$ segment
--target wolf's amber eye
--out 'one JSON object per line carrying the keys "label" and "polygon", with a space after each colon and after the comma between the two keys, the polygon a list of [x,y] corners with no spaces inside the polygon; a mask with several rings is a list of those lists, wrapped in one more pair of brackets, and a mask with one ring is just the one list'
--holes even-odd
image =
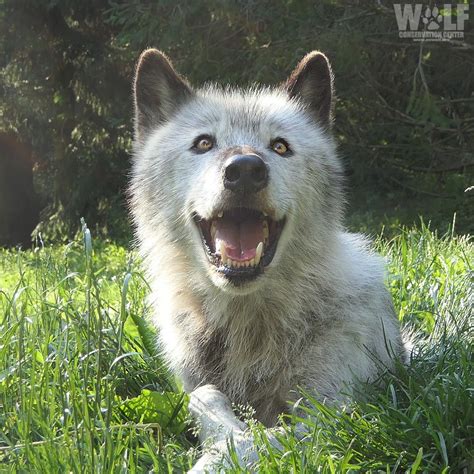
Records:
{"label": "wolf's amber eye", "polygon": [[214,144],[212,137],[205,135],[207,136],[200,136],[194,141],[193,148],[198,151],[201,152],[206,152],[213,148]]}
{"label": "wolf's amber eye", "polygon": [[289,146],[287,142],[285,140],[278,138],[271,143],[271,146],[272,150],[281,155],[282,155],[286,154],[289,150]]}

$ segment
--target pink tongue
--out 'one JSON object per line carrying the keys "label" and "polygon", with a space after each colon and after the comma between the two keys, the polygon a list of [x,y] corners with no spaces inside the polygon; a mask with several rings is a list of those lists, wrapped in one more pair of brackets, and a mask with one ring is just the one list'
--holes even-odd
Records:
{"label": "pink tongue", "polygon": [[216,232],[215,236],[216,244],[216,250],[219,251],[219,240],[224,242],[227,256],[235,260],[242,261],[251,259],[255,257],[257,245],[264,240],[263,233],[263,227],[261,222],[258,218],[252,219],[252,218],[239,223],[236,223],[230,219],[216,219]]}

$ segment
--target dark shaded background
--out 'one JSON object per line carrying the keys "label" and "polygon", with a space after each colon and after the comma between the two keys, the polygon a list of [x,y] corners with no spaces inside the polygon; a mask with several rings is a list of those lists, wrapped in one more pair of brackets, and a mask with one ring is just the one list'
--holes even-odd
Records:
{"label": "dark shaded background", "polygon": [[179,1],[39,0],[0,0],[0,213],[0,245],[31,244],[31,234],[50,240],[67,240],[77,232],[82,215],[95,232],[123,242],[131,237],[124,192],[130,160],[132,120],[131,83],[135,61],[143,48],[155,45],[170,55],[178,69],[197,85],[210,80],[244,85],[256,82],[275,84],[282,82],[304,53],[317,48],[327,53],[335,70],[337,97],[335,130],[346,165],[349,188],[348,222],[351,227],[377,232],[382,224],[389,227],[418,220],[419,215],[444,232],[456,216],[457,232],[474,231],[474,192],[464,192],[474,184],[474,54],[472,20],[467,21],[464,40],[423,44],[400,39],[392,2],[208,0]]}

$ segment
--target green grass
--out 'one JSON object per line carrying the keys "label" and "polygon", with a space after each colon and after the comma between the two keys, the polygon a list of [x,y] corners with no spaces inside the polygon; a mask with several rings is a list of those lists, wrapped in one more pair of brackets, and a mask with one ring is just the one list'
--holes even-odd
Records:
{"label": "green grass", "polygon": [[[160,360],[153,330],[146,320],[151,310],[146,303],[148,288],[134,254],[114,244],[94,241],[92,249],[88,238],[65,246],[40,247],[30,251],[0,250],[0,472],[162,472],[187,470],[196,456],[195,442],[186,423],[186,397]],[[472,269],[473,245],[467,238],[450,235],[439,237],[423,226],[419,229],[402,230],[391,240],[378,239],[377,246],[388,259],[390,275],[388,282],[401,320],[415,329],[417,353],[409,367],[399,366],[394,373],[385,375],[380,385],[362,388],[360,400],[343,412],[320,405],[313,400],[309,407],[308,435],[302,439],[292,435],[295,420],[283,420],[288,435],[282,438],[283,451],[268,448],[257,425],[255,435],[261,438],[260,472],[458,472],[474,470],[473,434],[474,428],[472,350],[473,274]]]}

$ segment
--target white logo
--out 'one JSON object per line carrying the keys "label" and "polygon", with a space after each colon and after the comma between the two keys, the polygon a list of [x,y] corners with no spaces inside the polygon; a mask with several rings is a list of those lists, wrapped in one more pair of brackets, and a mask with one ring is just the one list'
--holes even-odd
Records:
{"label": "white logo", "polygon": [[451,39],[464,39],[464,27],[465,23],[469,18],[468,12],[469,8],[469,4],[444,4],[443,6],[425,7],[421,4],[394,4],[394,9],[399,32],[399,37],[404,39],[408,38],[414,41],[448,41]]}

